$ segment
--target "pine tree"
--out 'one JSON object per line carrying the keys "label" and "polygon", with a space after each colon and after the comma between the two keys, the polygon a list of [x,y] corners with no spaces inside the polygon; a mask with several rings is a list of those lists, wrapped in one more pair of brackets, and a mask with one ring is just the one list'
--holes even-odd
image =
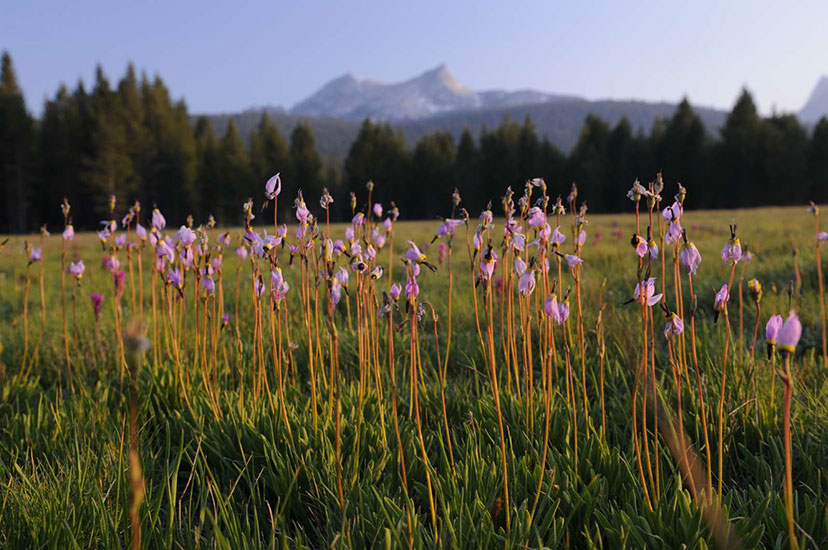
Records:
{"label": "pine tree", "polygon": [[216,174],[218,188],[215,197],[215,215],[220,222],[226,224],[236,223],[242,216],[241,206],[244,200],[255,195],[248,152],[236,125],[235,120],[231,118],[227,128],[218,145],[218,154]]}
{"label": "pine tree", "polygon": [[[322,164],[310,126],[304,122],[297,125],[291,133],[289,150],[292,182],[290,182],[292,188],[297,190],[302,188],[306,201],[316,201],[321,194],[321,172]],[[289,193],[287,197],[288,202],[294,197]]]}
{"label": "pine tree", "polygon": [[[271,120],[267,112],[263,112],[258,124],[252,131],[250,139],[250,154],[253,176],[257,185],[263,189],[265,182],[276,173],[280,173],[283,182],[292,182],[293,178],[291,173],[290,158],[287,146],[277,126]],[[279,204],[279,217],[284,220],[290,206],[290,200],[282,200]]]}
{"label": "pine tree", "polygon": [[394,131],[390,124],[374,124],[367,118],[361,126],[359,134],[351,146],[344,165],[345,179],[345,187],[359,196],[364,193],[366,181],[373,180],[377,185],[374,192],[374,201],[386,203],[392,199],[400,203],[400,198],[406,193],[410,178],[409,170],[410,158],[402,134]]}
{"label": "pine tree", "polygon": [[808,150],[808,178],[810,183],[808,195],[812,201],[822,204],[828,203],[828,118],[822,117],[814,127]]}
{"label": "pine tree", "polygon": [[420,139],[415,147],[412,160],[412,182],[408,187],[409,193],[405,200],[408,209],[406,214],[410,217],[424,219],[432,219],[436,216],[449,216],[451,207],[451,197],[454,185],[454,165],[456,161],[456,155],[453,137],[448,132],[438,132],[427,134]]}

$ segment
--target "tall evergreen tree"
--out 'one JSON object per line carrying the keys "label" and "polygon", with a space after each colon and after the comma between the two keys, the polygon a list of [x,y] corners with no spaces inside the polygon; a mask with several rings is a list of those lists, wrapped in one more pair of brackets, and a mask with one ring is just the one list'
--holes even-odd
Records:
{"label": "tall evergreen tree", "polygon": [[[321,174],[322,162],[316,147],[312,131],[309,124],[303,122],[297,125],[291,133],[289,151],[290,156],[291,176],[294,181],[290,183],[296,189],[302,189],[306,201],[316,201],[321,194]],[[292,199],[293,195],[288,195],[288,201]]]}
{"label": "tall evergreen tree", "polygon": [[568,160],[566,173],[569,179],[577,183],[582,196],[587,199],[594,210],[601,211],[605,206],[613,204],[614,199],[606,195],[609,177],[607,161],[610,136],[610,126],[598,116],[588,115],[581,130],[579,139]]}
{"label": "tall evergreen tree", "polygon": [[828,118],[822,117],[814,127],[808,150],[808,179],[810,183],[808,193],[810,200],[822,204],[828,203]]}
{"label": "tall evergreen tree", "polygon": [[685,97],[678,106],[674,114],[663,126],[663,132],[653,132],[656,163],[652,168],[663,172],[668,182],[680,182],[686,187],[693,190],[688,196],[688,205],[702,204],[709,199],[709,184],[705,171],[708,161],[707,157],[709,153],[706,143],[706,135],[703,123]]}
{"label": "tall evergreen tree", "polygon": [[254,196],[254,190],[248,152],[239,132],[234,119],[231,119],[225,132],[219,141],[217,165],[215,176],[218,187],[215,197],[215,215],[219,222],[226,224],[232,224],[241,219],[241,205],[245,198]]}
{"label": "tall evergreen tree", "polygon": [[366,181],[373,180],[377,185],[374,194],[374,200],[386,203],[391,200],[398,199],[406,192],[410,177],[408,172],[410,159],[402,134],[394,131],[389,124],[374,124],[367,118],[361,126],[360,131],[350,148],[344,167],[346,188],[360,196],[364,192]]}
{"label": "tall evergreen tree", "polygon": [[30,196],[28,191],[32,181],[32,168],[35,138],[34,122],[27,111],[22,91],[19,87],[10,54],[4,50],[0,72],[0,192],[6,207],[0,227],[6,231],[22,231],[32,228],[28,218]]}
{"label": "tall evergreen tree", "polygon": [[463,205],[470,212],[476,212],[481,209],[482,191],[480,187],[480,164],[479,153],[476,142],[470,130],[467,126],[461,134],[457,147],[455,166],[454,184],[460,192],[463,201]]}
{"label": "tall evergreen tree", "polygon": [[446,216],[450,215],[451,200],[454,184],[454,166],[456,159],[455,144],[452,136],[447,131],[424,135],[416,144],[412,159],[412,180],[404,203],[407,208],[406,216],[430,220],[439,215]]}
{"label": "tall evergreen tree", "polygon": [[[290,164],[290,158],[287,146],[276,124],[272,122],[267,112],[263,112],[258,124],[254,128],[250,137],[250,154],[252,171],[256,184],[263,187],[265,182],[276,173],[280,173],[283,181],[292,185],[293,181]],[[279,203],[280,217],[284,220],[290,206],[290,200],[283,200]]]}
{"label": "tall evergreen tree", "polygon": [[721,131],[721,140],[714,150],[716,169],[713,177],[716,187],[715,191],[709,199],[712,207],[732,207],[754,203],[752,199],[755,184],[758,174],[757,165],[758,139],[761,121],[750,93],[745,88],[729,114]]}

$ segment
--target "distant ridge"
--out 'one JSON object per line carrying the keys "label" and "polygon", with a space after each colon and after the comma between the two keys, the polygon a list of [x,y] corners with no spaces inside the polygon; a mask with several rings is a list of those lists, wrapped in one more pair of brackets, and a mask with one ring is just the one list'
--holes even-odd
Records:
{"label": "distant ridge", "polygon": [[802,108],[799,113],[800,120],[810,123],[817,122],[822,116],[828,116],[828,76],[822,76],[816,85],[804,106]]}

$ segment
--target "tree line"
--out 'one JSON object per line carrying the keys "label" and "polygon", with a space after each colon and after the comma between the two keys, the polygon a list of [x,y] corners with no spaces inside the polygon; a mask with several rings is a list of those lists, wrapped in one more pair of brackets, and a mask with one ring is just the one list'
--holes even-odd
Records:
{"label": "tree line", "polygon": [[45,104],[40,120],[29,114],[8,53],[3,52],[0,79],[0,193],[5,207],[0,218],[0,232],[24,232],[46,224],[53,228],[63,224],[58,204],[68,196],[76,228],[92,229],[107,215],[110,194],[122,205],[138,200],[147,207],[156,205],[175,221],[191,214],[200,221],[212,214],[220,224],[232,225],[241,223],[241,205],[247,197],[261,197],[264,182],[277,171],[282,173],[283,190],[278,207],[281,219],[287,219],[297,190],[302,189],[308,201],[316,201],[326,186],[336,200],[330,213],[335,221],[350,217],[350,190],[362,197],[366,181],[376,181],[375,198],[387,205],[394,199],[405,219],[430,218],[449,214],[451,192],[458,187],[469,212],[478,212],[490,201],[497,204],[506,186],[519,187],[529,178],[540,177],[564,192],[574,180],[595,212],[613,212],[625,207],[624,194],[636,177],[645,182],[661,170],[668,181],[681,181],[690,191],[688,205],[695,208],[720,208],[828,202],[828,120],[824,118],[808,130],[791,113],[761,117],[749,92],[744,89],[720,130],[710,134],[687,100],[681,102],[671,117],[657,121],[651,129],[633,128],[625,118],[613,126],[595,115],[586,117],[576,146],[566,154],[536,131],[530,118],[520,122],[505,118],[497,128],[483,130],[477,138],[467,129],[458,138],[440,130],[424,136],[410,149],[401,132],[388,124],[365,120],[343,163],[320,157],[309,124],[298,124],[286,139],[265,112],[246,140],[232,120],[223,135],[217,135],[208,117],[192,119],[183,100],[174,100],[160,77],[138,76],[132,64],[114,86],[99,66],[90,90],[81,81],[71,90],[63,84]]}

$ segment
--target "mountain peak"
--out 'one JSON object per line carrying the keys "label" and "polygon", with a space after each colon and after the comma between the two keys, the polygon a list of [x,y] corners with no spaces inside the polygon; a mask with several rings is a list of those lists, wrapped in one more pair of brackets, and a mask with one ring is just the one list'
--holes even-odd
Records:
{"label": "mountain peak", "polygon": [[815,122],[824,116],[828,115],[828,75],[821,76],[805,104],[799,112],[800,119],[806,122]]}

